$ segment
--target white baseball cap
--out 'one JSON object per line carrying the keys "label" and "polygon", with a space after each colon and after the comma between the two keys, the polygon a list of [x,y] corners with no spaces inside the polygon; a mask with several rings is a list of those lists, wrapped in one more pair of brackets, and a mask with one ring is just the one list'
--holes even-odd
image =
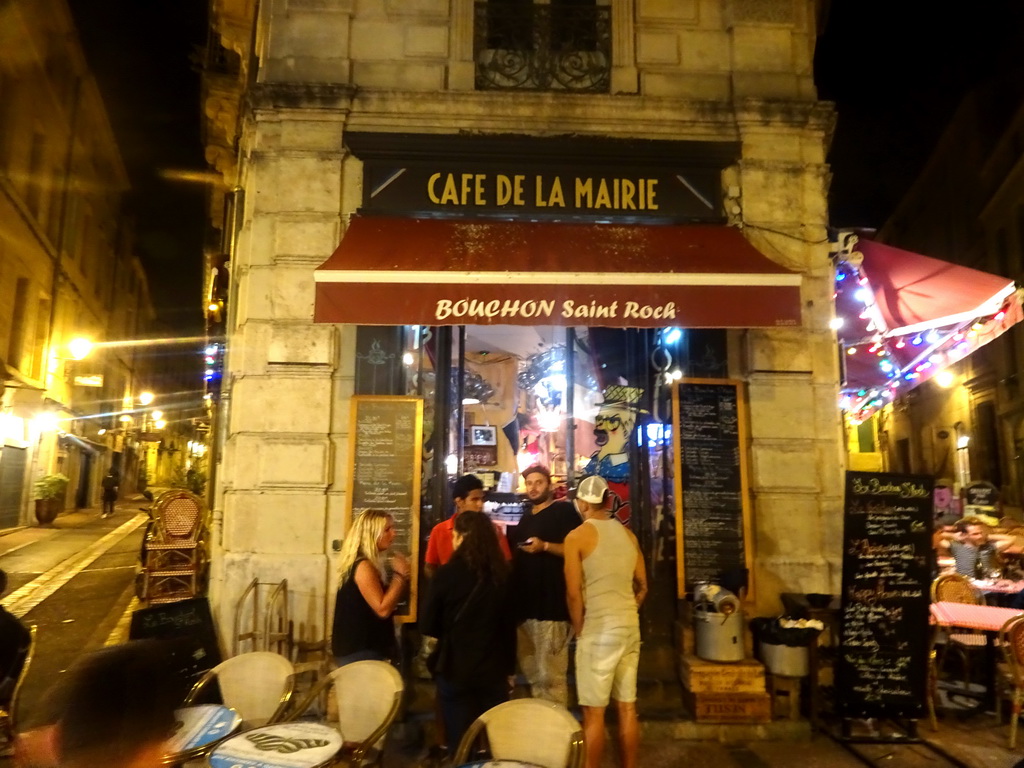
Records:
{"label": "white baseball cap", "polygon": [[593,504],[600,504],[605,500],[605,496],[609,489],[608,485],[604,478],[595,475],[584,478],[577,489],[576,498],[580,500]]}

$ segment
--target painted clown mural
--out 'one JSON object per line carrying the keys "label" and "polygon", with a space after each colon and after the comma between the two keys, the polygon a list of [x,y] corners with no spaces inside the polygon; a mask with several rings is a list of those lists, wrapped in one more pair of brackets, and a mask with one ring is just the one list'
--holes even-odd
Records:
{"label": "painted clown mural", "polygon": [[606,388],[603,401],[595,418],[594,435],[598,450],[593,453],[585,468],[586,475],[599,475],[607,481],[613,494],[612,512],[622,523],[628,525],[630,521],[630,462],[632,451],[632,434],[636,424],[638,409],[637,405],[643,392],[640,388],[616,385]]}

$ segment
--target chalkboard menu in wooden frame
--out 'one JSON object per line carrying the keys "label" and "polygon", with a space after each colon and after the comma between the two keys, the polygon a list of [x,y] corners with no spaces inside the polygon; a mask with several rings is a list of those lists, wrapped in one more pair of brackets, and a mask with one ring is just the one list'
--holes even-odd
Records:
{"label": "chalkboard menu in wooden frame", "polygon": [[348,499],[346,525],[348,531],[353,519],[366,509],[376,509],[389,513],[395,521],[396,536],[391,550],[408,555],[412,569],[409,593],[398,606],[394,615],[399,622],[412,622],[416,620],[422,446],[423,402],[421,398],[396,396],[354,396],[351,401],[350,458],[348,469]]}
{"label": "chalkboard menu in wooden frame", "polygon": [[699,582],[719,580],[720,576],[746,569],[748,594],[753,593],[751,544],[752,540],[748,489],[746,408],[742,382],[735,379],[683,379],[673,391],[673,428],[676,513],[677,596],[681,599]]}
{"label": "chalkboard menu in wooden frame", "polygon": [[837,698],[842,718],[879,717],[915,719],[923,716],[926,698],[929,648],[929,595],[934,555],[931,545],[933,510],[933,481],[931,477],[882,473],[846,472],[840,646],[836,672]]}

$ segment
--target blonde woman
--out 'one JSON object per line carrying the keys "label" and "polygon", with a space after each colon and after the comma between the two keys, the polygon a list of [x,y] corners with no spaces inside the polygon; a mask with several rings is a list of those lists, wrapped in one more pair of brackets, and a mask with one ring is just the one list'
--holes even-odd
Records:
{"label": "blonde woman", "polygon": [[376,510],[365,510],[354,522],[342,547],[340,568],[341,580],[336,599],[332,636],[332,650],[339,667],[362,659],[390,660],[395,652],[395,636],[391,617],[408,584],[410,568],[407,558],[398,552],[391,556],[392,579],[387,584],[383,560],[396,535],[393,518],[386,513]]}

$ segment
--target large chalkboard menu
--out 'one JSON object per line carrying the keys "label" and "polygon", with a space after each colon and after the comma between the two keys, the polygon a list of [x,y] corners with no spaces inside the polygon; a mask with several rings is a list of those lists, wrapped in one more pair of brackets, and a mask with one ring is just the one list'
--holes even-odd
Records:
{"label": "large chalkboard menu", "polygon": [[676,500],[677,592],[680,599],[692,590],[696,582],[716,581],[750,568],[750,527],[746,464],[746,427],[745,406],[739,381],[720,379],[685,379],[673,392],[673,428]]}
{"label": "large chalkboard menu", "polygon": [[840,715],[845,718],[886,717],[918,718],[924,714],[929,646],[929,593],[934,555],[931,548],[933,485],[931,477],[850,471],[846,474],[841,615],[841,639],[836,681]]}
{"label": "large chalkboard menu", "polygon": [[413,569],[409,593],[398,606],[394,616],[400,621],[415,621],[419,533],[423,403],[420,398],[395,396],[354,396],[351,401],[350,460],[349,464],[347,525],[365,509],[381,510],[391,515],[395,521],[396,535],[391,551],[406,553]]}

